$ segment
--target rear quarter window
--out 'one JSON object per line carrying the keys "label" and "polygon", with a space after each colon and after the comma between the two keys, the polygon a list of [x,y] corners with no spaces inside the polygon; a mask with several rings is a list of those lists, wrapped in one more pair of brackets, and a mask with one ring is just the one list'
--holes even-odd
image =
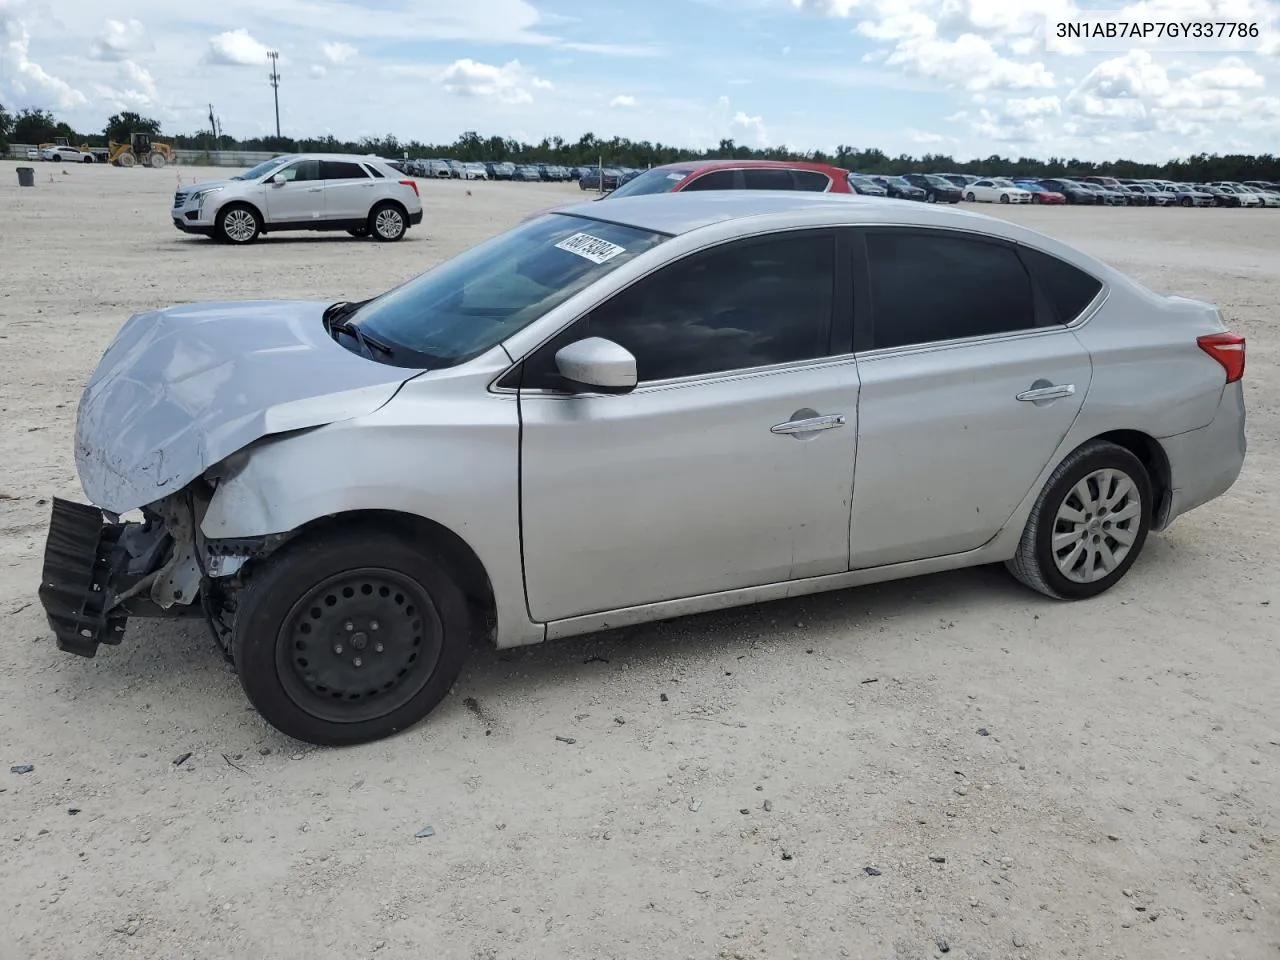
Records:
{"label": "rear quarter window", "polygon": [[820,172],[807,170],[791,170],[795,189],[800,191],[817,192],[826,192],[831,185],[831,180],[827,175]]}
{"label": "rear quarter window", "polygon": [[1075,320],[1093,300],[1101,290],[1103,284],[1098,279],[1074,266],[1041,251],[1020,246],[1017,253],[1033,280],[1045,295],[1060,323],[1067,324]]}

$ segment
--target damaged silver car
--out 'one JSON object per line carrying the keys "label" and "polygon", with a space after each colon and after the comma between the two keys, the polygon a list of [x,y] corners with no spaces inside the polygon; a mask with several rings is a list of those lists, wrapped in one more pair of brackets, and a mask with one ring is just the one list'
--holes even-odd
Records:
{"label": "damaged silver car", "polygon": [[508,647],[700,611],[1003,560],[1021,581],[1052,598],[1085,599],[1112,587],[1136,561],[1148,534],[1229,489],[1244,461],[1243,339],[1227,331],[1212,305],[1153,293],[1098,262],[1029,230],[974,214],[870,199],[764,192],[645,196],[571,207],[524,223],[366,302],[248,302],[197,304],[138,314],[125,323],[88,383],[77,413],[75,460],[89,506],[55,499],[39,594],[61,649],[92,658],[102,643],[119,644],[130,616],[194,616],[203,619],[260,713],[281,732],[318,744],[358,743],[384,737],[421,720],[448,692],[477,638]]}

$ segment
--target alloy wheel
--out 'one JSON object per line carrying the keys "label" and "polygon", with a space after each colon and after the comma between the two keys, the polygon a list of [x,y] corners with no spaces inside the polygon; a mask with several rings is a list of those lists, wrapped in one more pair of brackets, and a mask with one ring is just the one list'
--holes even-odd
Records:
{"label": "alloy wheel", "polygon": [[404,220],[399,211],[392,208],[387,208],[378,212],[375,218],[375,229],[379,236],[386,239],[395,239],[404,231]]}
{"label": "alloy wheel", "polygon": [[1124,561],[1136,540],[1141,525],[1143,508],[1138,486],[1128,474],[1119,469],[1107,468],[1089,473],[1071,488],[1056,512],[1052,538],[1052,551],[1055,564],[1062,575],[1073,582],[1085,584],[1098,581],[1114,572]]}
{"label": "alloy wheel", "polygon": [[237,243],[243,243],[252,239],[256,232],[256,220],[251,212],[242,208],[237,208],[227,213],[223,221],[224,232],[228,238]]}

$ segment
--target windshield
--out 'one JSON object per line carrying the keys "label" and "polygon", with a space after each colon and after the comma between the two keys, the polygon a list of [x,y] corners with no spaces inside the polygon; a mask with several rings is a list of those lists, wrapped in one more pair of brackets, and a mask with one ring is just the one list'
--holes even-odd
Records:
{"label": "windshield", "polygon": [[882,178],[887,182],[900,187],[910,187],[912,185],[900,176],[887,176]]}
{"label": "windshield", "polygon": [[942,177],[937,175],[925,175],[926,181],[935,186],[954,189],[954,184]]}
{"label": "windshield", "polygon": [[649,170],[636,176],[620,186],[609,195],[612,197],[620,197],[663,193],[669,192],[692,172],[689,168],[660,168]]}
{"label": "windshield", "polygon": [[280,156],[259,164],[244,173],[231,177],[232,180],[242,180],[246,181],[258,179],[290,159],[288,156]]}
{"label": "windshield", "polygon": [[388,360],[396,366],[438,368],[454,366],[484,353],[602,277],[667,239],[664,234],[573,216],[551,214],[530,221],[485,242],[367,303],[352,314],[348,323],[390,348]]}

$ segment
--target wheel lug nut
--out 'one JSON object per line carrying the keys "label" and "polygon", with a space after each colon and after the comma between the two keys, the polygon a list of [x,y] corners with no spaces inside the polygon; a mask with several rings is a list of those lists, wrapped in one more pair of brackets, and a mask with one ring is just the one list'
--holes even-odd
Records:
{"label": "wheel lug nut", "polygon": [[379,630],[379,623],[375,620],[370,622],[369,629],[372,630]]}
{"label": "wheel lug nut", "polygon": [[348,632],[354,631],[354,623],[348,620],[344,625],[344,629]]}
{"label": "wheel lug nut", "polygon": [[334,653],[340,655],[343,653],[343,647],[340,643],[334,646]]}
{"label": "wheel lug nut", "polygon": [[358,668],[362,666],[362,658],[356,657],[353,661],[353,665]]}
{"label": "wheel lug nut", "polygon": [[375,652],[379,653],[383,652],[384,648],[383,644],[380,642],[374,644],[374,648]]}

